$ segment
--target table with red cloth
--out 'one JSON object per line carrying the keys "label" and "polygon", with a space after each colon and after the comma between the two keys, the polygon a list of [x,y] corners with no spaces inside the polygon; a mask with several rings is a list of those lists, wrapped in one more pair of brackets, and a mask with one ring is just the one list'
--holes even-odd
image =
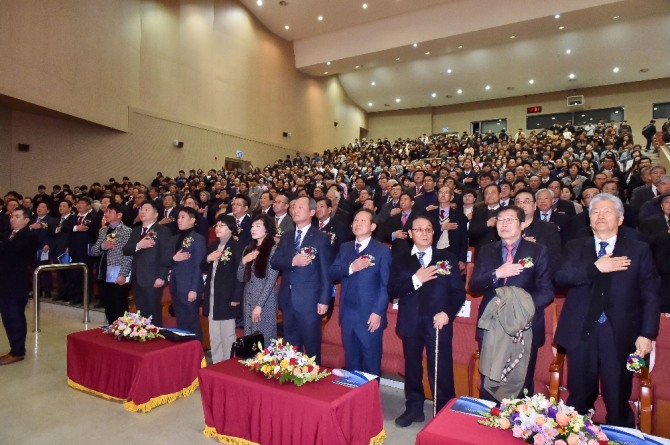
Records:
{"label": "table with red cloth", "polygon": [[216,437],[220,442],[229,444],[252,443],[267,445],[276,444],[355,445],[382,444],[386,436],[383,430],[383,418],[378,381],[373,381],[356,388],[351,388],[332,383],[337,377],[331,375],[321,380],[298,387],[291,383],[282,384],[244,366],[235,359],[231,359],[200,370],[200,388],[205,420],[204,434],[209,437]]}
{"label": "table with red cloth", "polygon": [[514,438],[510,431],[505,431],[495,428],[484,426],[477,422],[483,418],[450,410],[457,399],[453,399],[417,434],[416,445],[477,445],[481,444],[516,445],[523,443],[520,439]]}
{"label": "table with red cloth", "polygon": [[67,338],[67,371],[68,383],[71,387],[109,399],[123,401],[126,409],[133,412],[148,412],[153,408],[193,393],[198,386],[198,371],[206,364],[201,343],[197,341],[173,342],[162,339],[158,339],[142,342],[131,340],[119,340],[99,329],[70,333]]}

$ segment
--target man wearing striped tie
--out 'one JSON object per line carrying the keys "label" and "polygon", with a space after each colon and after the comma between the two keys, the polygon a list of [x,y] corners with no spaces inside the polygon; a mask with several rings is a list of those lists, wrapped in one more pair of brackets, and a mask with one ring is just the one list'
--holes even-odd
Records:
{"label": "man wearing striped tie", "polygon": [[568,368],[567,386],[570,393],[567,404],[575,407],[581,413],[593,408],[599,392],[603,398],[607,412],[606,423],[611,425],[634,427],[633,413],[628,402],[632,386],[632,373],[626,370],[625,364],[629,354],[645,356],[651,352],[652,340],[658,335],[659,321],[659,298],[658,277],[650,248],[646,243],[617,235],[624,218],[623,204],[619,198],[603,192],[590,200],[589,213],[593,236],[573,240],[566,245],[564,259],[555,276],[557,286],[568,288],[566,300],[559,319],[555,337],[556,343],[566,349]]}

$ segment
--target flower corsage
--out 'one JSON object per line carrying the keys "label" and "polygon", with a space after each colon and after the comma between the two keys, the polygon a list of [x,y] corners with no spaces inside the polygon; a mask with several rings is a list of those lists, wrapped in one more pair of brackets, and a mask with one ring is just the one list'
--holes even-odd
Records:
{"label": "flower corsage", "polygon": [[116,240],[117,236],[117,233],[115,232],[110,232],[112,233],[108,233],[105,240],[112,241]]}
{"label": "flower corsage", "polygon": [[635,373],[640,373],[643,367],[646,366],[646,362],[638,349],[634,353],[630,354],[627,360],[626,365],[626,369]]}
{"label": "flower corsage", "polygon": [[189,236],[185,238],[184,239],[182,243],[182,248],[186,248],[186,249],[190,247],[194,241],[193,237]]}
{"label": "flower corsage", "polygon": [[229,249],[231,248],[226,248],[222,253],[220,260],[224,265],[230,260],[232,256],[232,251]]}
{"label": "flower corsage", "polygon": [[315,259],[318,252],[316,248],[307,246],[300,249],[299,253],[308,256],[310,260],[314,260]]}
{"label": "flower corsage", "polygon": [[452,266],[447,262],[449,261],[438,261],[437,263],[436,261],[436,266],[437,270],[436,271],[438,275],[450,275],[451,273]]}
{"label": "flower corsage", "polygon": [[531,268],[534,266],[533,260],[532,257],[524,257],[526,258],[521,259],[518,264],[520,264],[524,269]]}
{"label": "flower corsage", "polygon": [[332,232],[327,232],[328,238],[329,236],[330,244],[334,244],[337,238],[335,232],[331,231]]}
{"label": "flower corsage", "polygon": [[370,261],[369,262],[368,266],[374,266],[375,264],[375,257],[369,254],[365,254],[361,256],[362,259]]}

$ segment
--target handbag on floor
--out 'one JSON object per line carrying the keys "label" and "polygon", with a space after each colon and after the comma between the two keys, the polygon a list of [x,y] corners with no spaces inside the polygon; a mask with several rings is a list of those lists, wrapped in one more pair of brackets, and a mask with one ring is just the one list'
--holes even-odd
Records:
{"label": "handbag on floor", "polygon": [[235,357],[243,359],[249,358],[255,355],[264,349],[264,339],[263,334],[259,331],[252,333],[252,334],[240,337],[233,343],[231,350],[231,357]]}

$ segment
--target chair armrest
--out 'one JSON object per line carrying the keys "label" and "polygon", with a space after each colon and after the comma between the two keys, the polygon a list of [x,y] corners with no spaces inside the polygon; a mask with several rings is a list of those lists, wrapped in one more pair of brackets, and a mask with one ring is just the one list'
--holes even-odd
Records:
{"label": "chair armrest", "polygon": [[639,412],[639,428],[641,432],[648,434],[652,434],[652,413],[653,405],[652,407],[653,395],[653,383],[651,378],[649,375],[649,371],[648,366],[643,366],[640,377]]}
{"label": "chair armrest", "polygon": [[550,365],[549,369],[550,379],[549,390],[549,394],[550,398],[554,398],[555,402],[559,400],[560,392],[560,388],[562,383],[563,377],[563,373],[565,357],[565,353],[558,351],[554,359]]}
{"label": "chair armrest", "polygon": [[471,397],[480,398],[480,377],[479,366],[480,354],[478,350],[473,353],[472,358],[472,368],[470,373],[469,386],[469,392]]}

